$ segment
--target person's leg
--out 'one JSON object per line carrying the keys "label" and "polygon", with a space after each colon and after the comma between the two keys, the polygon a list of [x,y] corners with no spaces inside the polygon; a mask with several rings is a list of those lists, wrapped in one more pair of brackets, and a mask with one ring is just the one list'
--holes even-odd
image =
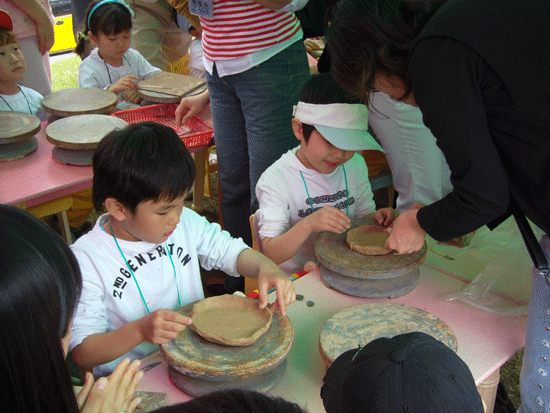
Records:
{"label": "person's leg", "polygon": [[236,81],[235,85],[245,119],[250,163],[250,213],[255,212],[259,206],[255,194],[256,184],[263,172],[286,152],[299,144],[292,131],[291,120],[293,116],[293,106],[298,103],[301,90],[304,83],[310,75],[305,48],[302,42],[296,42],[265,62],[239,75],[235,75]]}
{"label": "person's leg", "polygon": [[244,120],[241,108],[241,103],[236,95],[233,87],[230,82],[231,75],[220,79],[215,68],[212,75],[206,74],[207,81],[210,97],[217,157],[219,185],[222,193],[221,210],[225,229],[235,238],[241,237],[248,245],[252,245],[251,234],[249,226],[250,204],[250,187],[248,149]]}
{"label": "person's leg", "polygon": [[[524,353],[520,378],[521,405],[518,411],[525,413],[542,413],[550,411],[550,292],[550,288],[544,276],[537,269],[533,267],[533,282],[529,304]],[[550,260],[550,239],[547,234],[542,237],[541,245],[547,259]]]}
{"label": "person's leg", "polygon": [[371,104],[369,108],[369,123],[380,142],[386,154],[393,177],[393,184],[399,195],[397,201],[397,211],[402,212],[410,208],[417,202],[429,204],[442,198],[452,190],[450,179],[450,171],[441,150],[437,147],[435,138],[427,127],[423,124],[422,115],[419,109],[403,103],[392,100],[388,95],[381,92],[371,93]]}
{"label": "person's leg", "polygon": [[51,93],[51,78],[49,60],[49,54],[43,55],[38,51],[38,38],[36,36],[20,39],[18,40],[18,44],[25,59],[26,65],[25,73],[19,84],[33,89],[45,96]]}

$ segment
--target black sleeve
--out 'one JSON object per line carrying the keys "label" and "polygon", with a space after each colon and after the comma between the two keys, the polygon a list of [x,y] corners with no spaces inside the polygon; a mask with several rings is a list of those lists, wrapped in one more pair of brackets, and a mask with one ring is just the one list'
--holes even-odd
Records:
{"label": "black sleeve", "polygon": [[430,38],[418,43],[409,60],[409,76],[416,101],[423,115],[424,124],[430,129],[443,153],[450,168],[453,191],[441,200],[419,210],[418,215],[419,224],[429,235],[438,240],[445,241],[472,231],[498,218],[507,212],[509,197],[508,178],[490,134],[482,88],[485,76],[495,75],[479,56],[459,42],[446,38]]}

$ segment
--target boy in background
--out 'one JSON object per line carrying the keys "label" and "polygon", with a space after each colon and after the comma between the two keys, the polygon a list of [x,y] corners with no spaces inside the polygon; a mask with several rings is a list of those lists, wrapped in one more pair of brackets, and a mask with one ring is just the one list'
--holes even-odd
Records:
{"label": "boy in background", "polygon": [[18,84],[25,74],[26,66],[25,60],[17,42],[17,38],[13,30],[13,23],[11,18],[7,12],[0,10],[0,111],[13,111],[27,113],[35,115],[44,120],[46,117],[41,105],[43,96],[36,91],[27,87]]}
{"label": "boy in background", "polygon": [[276,308],[284,315],[286,306],[295,300],[294,287],[286,275],[270,260],[260,253],[249,248],[242,240],[233,238],[217,224],[211,224],[203,217],[183,206],[183,200],[195,177],[195,168],[191,156],[178,136],[171,128],[152,122],[143,122],[109,133],[99,144],[93,158],[93,199],[96,210],[105,209],[107,213],[99,217],[94,228],[71,246],[81,268],[83,279],[83,290],[73,322],[70,347],[75,362],[84,368],[93,368],[96,376],[108,374],[123,357],[142,358],[157,350],[157,344],[166,343],[191,324],[191,319],[174,311],[184,305],[204,298],[199,266],[209,270],[215,267],[232,276],[241,275],[258,279],[260,297],[259,308],[267,307],[267,293],[273,286],[277,292]]}
{"label": "boy in background", "polygon": [[307,262],[314,261],[313,239],[316,233],[324,230],[341,233],[350,227],[350,218],[360,218],[372,213],[378,223],[387,227],[392,223],[395,211],[391,208],[384,208],[376,211],[364,158],[354,151],[379,148],[368,132],[368,112],[366,106],[359,103],[357,98],[344,90],[334,81],[329,73],[313,76],[304,84],[292,123],[294,134],[300,142],[299,146],[287,152],[263,173],[256,187],[256,195],[259,201],[259,209],[255,216],[263,253],[277,263],[288,273],[314,268]]}

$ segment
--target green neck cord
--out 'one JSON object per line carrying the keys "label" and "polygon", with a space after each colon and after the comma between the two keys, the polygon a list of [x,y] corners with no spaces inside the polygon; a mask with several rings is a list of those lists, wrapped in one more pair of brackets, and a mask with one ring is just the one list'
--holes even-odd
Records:
{"label": "green neck cord", "polygon": [[[111,225],[110,218],[107,224],[109,224],[109,228],[119,251],[126,265],[132,276],[137,287],[145,307],[148,314],[150,313],[150,311],[134,273],[128,263],[119,245]],[[173,270],[175,281],[176,279],[176,284],[178,300],[178,308],[181,308],[181,303],[178,282],[177,284],[177,279],[176,270],[170,253],[165,243],[166,252],[170,259]]]}
{"label": "green neck cord", "polygon": [[[344,175],[346,190],[347,199],[346,210],[346,215],[349,216],[349,192],[348,188],[347,177],[345,167],[346,166],[342,165]],[[300,171],[300,174],[302,178],[306,191],[307,196],[312,209],[313,211],[313,201],[309,193],[307,185],[304,177],[302,171]]]}

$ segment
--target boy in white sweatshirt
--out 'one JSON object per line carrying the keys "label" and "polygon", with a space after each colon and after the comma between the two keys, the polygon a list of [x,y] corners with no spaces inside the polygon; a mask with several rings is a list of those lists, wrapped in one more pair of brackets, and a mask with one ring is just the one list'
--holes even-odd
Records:
{"label": "boy in white sweatshirt", "polygon": [[313,268],[307,263],[315,260],[313,241],[315,234],[324,230],[341,233],[350,228],[350,218],[360,218],[372,212],[377,222],[387,227],[392,223],[395,211],[391,208],[384,208],[376,211],[368,176],[368,170],[363,157],[355,152],[379,147],[368,131],[368,110],[356,97],[345,91],[334,81],[329,72],[313,76],[304,84],[292,123],[294,133],[301,145],[289,151],[263,173],[256,187],[256,195],[259,201],[259,207],[256,218],[263,253],[281,266],[285,272],[290,273]]}
{"label": "boy in white sweatshirt", "polygon": [[171,128],[152,122],[143,122],[112,132],[102,139],[93,157],[94,176],[92,192],[95,209],[108,211],[99,217],[92,231],[80,238],[71,248],[79,262],[83,279],[83,290],[73,322],[70,345],[75,362],[85,368],[94,368],[94,376],[109,374],[122,358],[140,359],[157,350],[157,345],[168,342],[189,325],[192,320],[174,311],[184,305],[204,298],[199,267],[220,269],[231,275],[258,278],[260,295],[259,308],[266,308],[268,289],[275,287],[277,294],[276,306],[284,315],[286,306],[296,299],[293,284],[275,263],[230,235],[183,205],[184,197],[194,181],[195,169],[193,161],[183,142]]}

